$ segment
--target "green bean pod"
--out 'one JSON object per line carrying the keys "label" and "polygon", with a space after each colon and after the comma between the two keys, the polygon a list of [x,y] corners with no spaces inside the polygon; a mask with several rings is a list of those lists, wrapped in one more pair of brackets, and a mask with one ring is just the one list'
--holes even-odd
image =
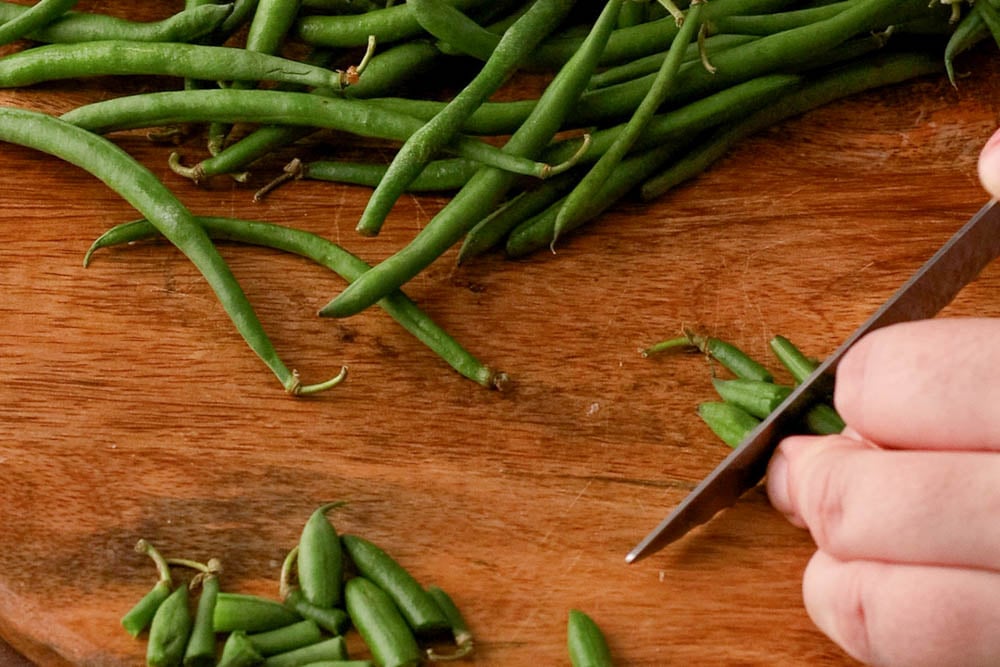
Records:
{"label": "green bean pod", "polygon": [[420,664],[421,652],[410,628],[390,596],[378,585],[363,577],[354,577],[347,581],[345,589],[345,598],[348,611],[356,628],[372,654],[375,662],[379,667],[414,667]]}
{"label": "green bean pod", "polygon": [[804,419],[806,427],[810,433],[817,435],[829,435],[842,433],[846,425],[835,408],[827,403],[818,403],[807,410]]}
{"label": "green bean pod", "polygon": [[[136,22],[110,15],[86,12],[68,12],[48,24],[29,33],[27,37],[33,41],[44,43],[71,43],[104,40],[122,40],[157,42],[188,42],[193,41],[215,30],[231,12],[232,4],[210,4],[180,11],[163,20],[147,22]],[[0,2],[0,23],[7,23],[29,10],[26,6],[7,2]]]}
{"label": "green bean pod", "polygon": [[699,404],[697,413],[709,427],[723,442],[732,447],[738,446],[755,427],[759,424],[760,420],[739,407],[730,403],[719,401],[710,401]]}
{"label": "green bean pod", "polygon": [[740,378],[725,380],[718,378],[712,378],[713,385],[719,395],[723,400],[739,407],[756,417],[762,419],[766,417],[778,407],[792,391],[792,387],[756,380],[752,380]]}
{"label": "green bean pod", "polygon": [[321,661],[332,660],[346,660],[348,656],[345,638],[341,636],[336,636],[316,643],[266,657],[263,663],[263,667],[295,667]]}
{"label": "green bean pod", "polygon": [[433,599],[407,570],[381,548],[369,541],[354,535],[344,535],[340,537],[344,548],[358,572],[385,592],[394,602],[414,632],[421,633],[447,629],[449,625],[448,620]]}
{"label": "green bean pod", "polygon": [[966,51],[990,35],[990,32],[980,12],[974,10],[968,12],[956,27],[946,45],[944,53],[944,61],[947,75],[953,86],[957,86],[957,79],[954,67],[954,59],[960,54]]}
{"label": "green bean pod", "polygon": [[287,652],[317,643],[322,640],[322,634],[319,626],[315,621],[307,619],[284,627],[258,633],[248,634],[247,638],[262,656],[267,656]]}
{"label": "green bean pod", "polygon": [[342,635],[350,625],[350,619],[345,611],[337,607],[326,608],[317,606],[308,602],[300,589],[294,588],[287,591],[284,596],[284,604],[303,618],[313,621],[320,627],[333,635]]}
{"label": "green bean pod", "polygon": [[438,586],[432,585],[427,587],[427,591],[437,604],[448,621],[456,648],[452,653],[444,654],[437,652],[432,649],[427,649],[427,656],[431,661],[454,660],[468,657],[474,651],[474,639],[460,610],[448,593]]}
{"label": "green bean pod", "polygon": [[569,612],[567,628],[567,646],[570,659],[573,667],[609,667],[613,664],[609,648],[603,633],[599,627],[590,616],[579,610],[574,609]]}
{"label": "green bean pod", "polygon": [[240,631],[251,633],[277,629],[302,620],[300,616],[280,603],[269,599],[253,595],[234,593],[220,592],[216,600],[213,617],[213,627],[217,633]]}
{"label": "green bean pod", "polygon": [[201,585],[201,591],[197,606],[192,629],[185,648],[183,663],[185,667],[212,667],[215,663],[215,655],[216,641],[214,629],[214,610],[220,587],[218,575],[218,561],[209,561],[207,571],[199,578]]}
{"label": "green bean pod", "polygon": [[777,334],[769,341],[769,345],[777,358],[789,372],[796,383],[802,383],[820,364],[815,360],[808,357],[787,338]]}
{"label": "green bean pod", "polygon": [[158,572],[158,579],[154,586],[121,618],[121,624],[129,635],[136,637],[149,626],[158,608],[170,595],[173,585],[172,577],[168,563],[148,541],[140,538],[135,547],[136,552],[147,554],[153,560]]}
{"label": "green bean pod", "polygon": [[15,41],[50,23],[64,14],[77,4],[77,0],[39,0],[37,3],[10,20],[0,25],[0,45],[4,45]]}
{"label": "green bean pod", "polygon": [[[374,34],[379,44],[387,44],[421,36],[425,33],[408,4],[376,9],[360,14],[324,16],[305,16],[296,23],[294,36],[308,44],[338,48],[362,46],[366,44],[369,36]],[[461,9],[470,9],[479,5],[485,4],[484,0],[457,0],[452,4]]]}
{"label": "green bean pod", "polygon": [[329,510],[344,503],[335,502],[322,505],[313,511],[303,528],[299,539],[297,557],[297,573],[299,586],[308,602],[319,607],[330,608],[340,603],[343,581],[343,550],[338,534],[326,515]]}
{"label": "green bean pod", "polygon": [[242,630],[230,632],[224,644],[217,667],[253,667],[263,662],[264,658]]}
{"label": "green bean pod", "polygon": [[159,607],[151,623],[146,655],[147,664],[151,667],[178,667],[182,664],[186,647],[192,628],[193,620],[189,606],[189,594],[187,586],[182,585],[177,587]]}
{"label": "green bean pod", "polygon": [[733,344],[715,337],[702,335],[687,329],[685,333],[694,345],[704,354],[715,360],[739,378],[764,382],[771,382],[773,377],[770,371],[739,348]]}

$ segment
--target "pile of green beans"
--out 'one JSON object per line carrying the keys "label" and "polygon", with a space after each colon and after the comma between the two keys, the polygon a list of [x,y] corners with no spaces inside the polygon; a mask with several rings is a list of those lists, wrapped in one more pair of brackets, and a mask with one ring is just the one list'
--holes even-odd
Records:
{"label": "pile of green beans", "polygon": [[[777,382],[772,371],[731,342],[685,329],[683,335],[662,341],[640,351],[645,358],[673,351],[697,351],[722,368],[728,377],[716,372],[714,365],[711,382],[718,396],[715,400],[705,401],[697,405],[697,413],[714,434],[731,447],[737,447],[763,419],[780,406],[794,388],[813,372],[819,364],[817,360],[806,355],[786,337],[777,334],[769,342],[771,350],[789,377],[789,383]],[[799,426],[800,432],[820,435],[841,433],[845,426],[843,420],[829,402],[818,401],[806,410]]]}
{"label": "pile of green beans", "polygon": [[[30,6],[0,1],[0,44],[11,44],[0,62],[0,88],[98,76],[156,76],[177,86],[83,105],[58,117],[12,108],[0,109],[0,139],[30,146],[82,166],[123,195],[146,220],[109,230],[91,249],[160,234],[196,263],[244,339],[292,395],[315,393],[340,384],[347,370],[324,382],[306,385],[281,360],[241,288],[215,248],[220,239],[280,248],[322,263],[346,278],[347,286],[320,310],[320,316],[348,317],[378,303],[463,375],[486,387],[503,387],[508,377],[482,363],[433,323],[399,290],[453,248],[463,264],[498,249],[513,258],[571,242],[572,235],[629,196],[652,200],[709,168],[739,140],[792,116],[859,92],[944,72],[956,82],[955,58],[991,35],[1000,38],[1000,1],[929,3],[923,0],[679,0],[412,0],[400,3],[377,0],[188,0],[172,17],[148,23],[75,10],[73,0],[42,0]],[[263,176],[253,196],[294,197],[296,180],[309,179],[370,188],[370,197],[358,222],[359,239],[377,234],[402,193],[448,192],[452,199],[405,245],[371,266],[322,237],[254,222],[192,216],[166,187],[115,145],[115,133],[138,127],[181,143],[164,156],[171,168],[196,183],[227,175],[248,185],[253,171]],[[356,162],[331,156],[309,162],[296,158],[282,173],[267,158],[324,147],[317,130],[336,128],[340,146],[375,138],[397,149],[391,161]],[[539,96],[494,102],[495,94],[526,78],[542,84]]]}
{"label": "pile of green beans", "polygon": [[[220,590],[221,565],[215,558],[204,564],[190,559],[167,559],[145,539],[137,542],[136,551],[150,556],[159,572],[155,585],[122,618],[121,624],[132,638],[147,633],[146,664],[157,667],[237,667],[241,666],[290,667],[323,663],[332,666],[413,667],[425,661],[442,661],[470,657],[474,649],[473,636],[453,599],[438,586],[423,587],[398,561],[374,544],[358,536],[338,534],[327,514],[344,503],[327,503],[315,509],[304,524],[296,545],[290,550],[283,564],[278,587],[280,599]],[[347,634],[353,631],[360,636],[369,656],[349,658]],[[197,572],[188,582],[176,582],[173,570],[181,567]],[[190,592],[200,588],[196,603]]]}

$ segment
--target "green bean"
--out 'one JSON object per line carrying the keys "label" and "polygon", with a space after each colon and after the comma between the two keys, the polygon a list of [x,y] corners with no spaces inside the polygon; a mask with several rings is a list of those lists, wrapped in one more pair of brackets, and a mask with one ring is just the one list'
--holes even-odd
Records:
{"label": "green bean", "polygon": [[23,87],[42,82],[72,78],[108,75],[159,75],[208,80],[227,80],[231,79],[264,80],[338,89],[344,88],[348,82],[347,74],[272,55],[257,53],[233,47],[180,43],[154,43],[119,40],[102,40],[75,44],[51,44],[20,51],[0,59],[0,87]]}
{"label": "green bean", "polygon": [[603,183],[618,166],[643,132],[655,113],[670,95],[687,46],[692,42],[702,25],[702,14],[705,4],[699,0],[693,0],[691,5],[662,65],[641,103],[607,150],[567,196],[560,207],[554,225],[551,246],[555,244],[564,229],[584,216],[588,216],[588,209],[591,205],[593,191]]}
{"label": "green bean", "polygon": [[572,609],[569,613],[567,627],[567,647],[570,659],[573,667],[611,667],[612,663],[611,653],[603,633],[599,627],[590,616],[580,610]]}
{"label": "green bean", "polygon": [[187,256],[206,279],[239,332],[250,347],[272,371],[288,392],[294,395],[313,393],[334,386],[343,380],[344,372],[328,382],[315,385],[302,385],[297,374],[289,370],[279,357],[242,289],[208,236],[189,212],[154,174],[137,162],[123,150],[104,138],[53,117],[38,112],[9,108],[0,108],[0,140],[19,144],[56,156],[87,171],[113,189],[149,220],[161,234]]}
{"label": "green bean", "polygon": [[619,12],[619,16],[616,24],[618,28],[629,27],[639,25],[648,20],[648,11],[651,0],[625,0]]}
{"label": "green bean", "polygon": [[691,341],[703,354],[716,361],[739,378],[764,382],[771,382],[773,378],[772,374],[761,364],[752,358],[735,345],[716,337],[703,335],[686,328],[685,334]]}
{"label": "green bean", "polygon": [[39,0],[37,3],[10,20],[0,25],[0,45],[8,44],[22,38],[43,27],[60,17],[75,6],[78,0]]}
{"label": "green bean", "polygon": [[[219,5],[211,4],[181,11],[161,21],[139,22],[104,14],[70,11],[26,36],[33,41],[45,43],[59,43],[117,39],[158,42],[185,42],[192,41],[215,30],[229,14],[232,8],[229,4]],[[0,23],[7,23],[27,11],[27,7],[9,2],[0,2]]]}
{"label": "green bean", "polygon": [[341,14],[362,13],[385,7],[384,3],[379,3],[372,0],[302,0],[302,7],[306,9],[315,10],[335,14]]}
{"label": "green bean", "polygon": [[328,660],[346,660],[348,656],[345,639],[339,635],[310,645],[266,657],[263,663],[263,667],[296,667],[310,663]]}
{"label": "green bean", "polygon": [[979,13],[983,21],[986,25],[995,42],[1000,46],[1000,12],[993,6],[989,0],[985,0],[981,3],[978,3],[973,9],[974,12]]}
{"label": "green bean", "polygon": [[264,658],[248,638],[245,632],[241,630],[237,630],[230,633],[226,639],[217,667],[253,667],[263,662]]}
{"label": "green bean", "polygon": [[170,594],[173,584],[169,565],[159,552],[146,540],[140,538],[135,547],[135,551],[149,556],[155,564],[158,574],[158,579],[154,586],[121,618],[121,624],[131,637],[136,637],[148,627],[157,609]]}
{"label": "green bean", "polygon": [[[385,218],[400,196],[433,156],[453,140],[465,119],[502,85],[543,37],[553,30],[572,8],[573,0],[539,0],[506,31],[495,49],[474,78],[454,96],[443,109],[408,138],[394,157],[388,168],[386,175],[371,195],[357,225],[357,230],[364,235],[377,235]],[[406,5],[417,8],[423,0],[410,0]]]}
{"label": "green bean", "polygon": [[810,433],[818,435],[824,435],[837,434],[841,433],[846,426],[844,421],[833,407],[827,403],[818,403],[807,410],[804,419],[806,426]]}
{"label": "green bean", "polygon": [[281,628],[247,635],[248,639],[262,656],[268,656],[293,650],[317,643],[322,639],[320,627],[315,621],[307,619]]}
{"label": "green bean", "polygon": [[718,378],[712,378],[713,385],[720,397],[725,401],[741,408],[756,417],[762,419],[766,417],[783,402],[791,392],[791,387],[764,381],[739,378],[726,380]]}
{"label": "green bean", "polygon": [[297,17],[301,0],[258,0],[257,8],[250,23],[244,46],[247,50],[272,54],[278,53],[285,39],[286,35],[291,29]]}
{"label": "green bean", "polygon": [[701,146],[687,156],[658,175],[649,178],[641,186],[641,197],[647,201],[660,196],[673,187],[699,173],[727,153],[732,146],[743,138],[786,119],[835,100],[872,88],[889,85],[942,70],[942,63],[925,55],[901,53],[872,58],[834,71],[811,81],[806,85],[777,102],[757,111],[741,121],[720,129]]}
{"label": "green bean", "polygon": [[300,587],[307,601],[319,607],[332,607],[341,601],[341,593],[343,573],[343,550],[338,534],[326,516],[330,509],[341,506],[343,502],[333,502],[321,506],[313,511],[303,528],[299,539],[297,557],[297,574]]}
{"label": "green bean", "polygon": [[722,33],[752,35],[766,35],[801,27],[815,22],[833,17],[853,4],[854,0],[841,0],[833,3],[781,12],[753,15],[725,15],[712,19],[709,24],[709,29],[714,33]]}
{"label": "green bean", "polygon": [[213,617],[213,625],[217,633],[240,631],[252,633],[276,629],[303,620],[298,615],[278,602],[255,595],[221,592],[217,597]]}
{"label": "green bean", "polygon": [[[295,36],[306,43],[325,47],[356,47],[366,43],[369,35],[374,35],[381,45],[421,36],[423,30],[408,4],[377,9],[359,15],[329,16],[305,16],[296,23]],[[454,4],[461,9],[470,9],[478,5],[484,4],[484,0],[455,0]]]}
{"label": "green bean", "polygon": [[181,585],[176,588],[158,608],[152,620],[149,633],[146,656],[147,665],[151,667],[173,667],[181,665],[187,643],[192,627],[192,617],[188,606],[189,594],[187,586]]}
{"label": "green bean", "polygon": [[755,427],[759,424],[760,420],[739,407],[726,402],[709,401],[698,405],[698,414],[709,427],[723,442],[731,447],[737,447]]}
{"label": "green bean", "polygon": [[656,355],[668,351],[680,350],[685,351],[697,351],[698,348],[694,345],[687,335],[677,337],[663,340],[644,348],[640,348],[640,353],[643,358]]}
{"label": "green bean", "polygon": [[[420,585],[407,570],[381,548],[369,541],[354,535],[342,535],[341,540],[346,551],[359,574],[372,582],[384,591],[394,602],[411,628],[418,633],[448,629],[448,621],[433,599]],[[348,612],[354,618],[349,605]]]}
{"label": "green bean", "polygon": [[470,655],[474,650],[474,639],[461,612],[449,594],[438,586],[432,585],[427,588],[428,594],[432,597],[448,621],[456,647],[454,652],[447,654],[442,654],[431,649],[427,649],[427,656],[429,660],[433,661],[462,659]]}
{"label": "green bean", "polygon": [[[255,122],[336,129],[364,136],[403,141],[423,125],[415,118],[386,111],[360,100],[317,96],[306,93],[266,90],[243,90],[221,89],[213,90],[156,92],[115,98],[79,107],[61,116],[65,121],[97,133],[198,121]],[[549,165],[505,152],[481,140],[459,135],[447,149],[469,158],[518,174],[545,177],[554,170]],[[203,176],[194,168],[190,176],[197,181]]]}
{"label": "green bean", "polygon": [[[497,170],[484,168],[479,170],[469,181],[407,246],[382,262],[352,284],[321,310],[320,314],[340,317],[356,313],[406,282],[455,243],[501,200],[514,182],[510,176]],[[534,155],[542,150],[558,130],[592,74],[613,22],[610,11],[602,12],[583,45],[570,62],[557,73],[540,97],[531,114],[507,141],[503,151],[518,155]],[[615,11],[620,0],[612,0]]]}
{"label": "green bean", "polygon": [[234,5],[231,13],[220,28],[213,37],[212,42],[221,44],[232,35],[242,28],[252,17],[257,8],[258,0],[234,0]]}
{"label": "green bean", "polygon": [[379,667],[414,667],[420,663],[421,653],[413,634],[391,597],[375,583],[363,577],[352,577],[345,586],[345,596],[348,612],[361,636]]}
{"label": "green bean", "polygon": [[960,54],[966,51],[982,40],[989,36],[990,32],[979,12],[974,10],[968,12],[955,29],[946,45],[944,53],[944,59],[947,75],[953,86],[957,86],[954,68],[954,59]]}
{"label": "green bean", "polygon": [[301,667],[375,667],[373,662],[366,660],[323,660],[321,661],[311,662]]}
{"label": "green bean", "polygon": [[191,631],[185,647],[183,662],[185,667],[210,667],[215,665],[215,654],[214,609],[220,586],[218,575],[220,568],[218,561],[210,559],[205,571],[195,579],[201,586],[201,591]]}
{"label": "green bean", "polygon": [[789,372],[796,383],[801,383],[820,365],[817,361],[808,357],[786,337],[776,334],[768,343],[777,358]]}
{"label": "green bean", "polygon": [[499,41],[495,35],[482,27],[468,16],[443,0],[421,0],[414,3],[409,3],[417,21],[424,30],[445,44],[452,50],[485,61],[491,56]]}
{"label": "green bean", "polygon": [[[305,231],[266,223],[202,216],[198,221],[208,233],[217,238],[273,248],[305,257],[335,272],[347,281],[352,281],[370,268],[365,262],[328,240]],[[402,292],[396,291],[379,302],[380,307],[415,337],[431,349],[463,376],[487,388],[503,389],[508,383],[508,376],[483,364],[429,318]],[[94,251],[103,247],[148,238],[158,233],[148,221],[142,220],[120,225],[108,231],[93,243],[85,258],[86,264]]]}
{"label": "green bean", "polygon": [[[277,185],[290,180],[317,180],[375,187],[384,176],[387,170],[387,165],[367,162],[349,162],[322,160],[305,163],[297,158],[283,168],[283,174],[257,192],[254,197],[255,201],[260,201],[262,197],[274,190]],[[478,164],[465,158],[451,158],[431,161],[408,188],[408,192],[419,192],[457,190],[463,186],[478,168]]]}

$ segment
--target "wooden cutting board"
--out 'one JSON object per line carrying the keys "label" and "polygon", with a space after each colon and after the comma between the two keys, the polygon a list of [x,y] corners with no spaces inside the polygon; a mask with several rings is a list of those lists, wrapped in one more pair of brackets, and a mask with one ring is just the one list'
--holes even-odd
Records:
{"label": "wooden cutting board", "polygon": [[[122,632],[118,619],[154,582],[151,564],[131,550],[138,537],[149,539],[170,555],[223,561],[225,590],[276,596],[279,565],[310,511],[325,500],[348,500],[332,517],[339,530],[367,536],[393,554],[423,582],[440,584],[458,601],[478,639],[477,665],[566,664],[565,625],[569,608],[584,609],[602,626],[621,665],[855,665],[811,625],[800,601],[800,577],[813,548],[811,540],[773,512],[760,488],[682,542],[628,567],[623,555],[728,452],[694,414],[696,403],[711,398],[710,368],[696,355],[643,359],[636,350],[690,325],[732,341],[770,364],[767,340],[785,334],[814,356],[826,355],[987,200],[975,176],[976,154],[998,123],[1000,69],[988,49],[961,62],[970,74],[956,90],[942,78],[923,80],[833,104],[746,141],[709,172],[653,204],[625,201],[557,249],[515,262],[496,254],[457,268],[451,252],[406,286],[409,295],[468,349],[513,378],[509,391],[486,391],[459,376],[377,309],[337,322],[314,315],[344,284],[324,269],[274,251],[221,246],[286,361],[312,383],[350,366],[347,383],[308,400],[289,397],[243,343],[192,266],[171,247],[154,242],[100,252],[86,270],[80,260],[91,241],[110,226],[135,217],[129,206],[88,174],[28,149],[2,145],[0,277],[0,636],[40,665],[137,665],[145,646]],[[380,237],[360,238],[353,230],[368,190],[297,181],[256,205],[248,187],[221,178],[199,188],[169,172],[166,148],[133,133],[115,139],[160,176],[194,212],[281,222],[327,236],[374,263],[402,246],[444,205],[445,196],[408,196],[397,204]],[[1,93],[0,103],[58,112],[113,94],[126,84],[99,79]],[[993,266],[963,292],[946,315],[1000,315],[1000,267]],[[141,11],[122,1],[79,5],[141,17],[173,11],[180,2]],[[252,173],[253,185],[265,181],[283,165],[284,154]],[[196,139],[179,148],[191,160],[203,154]]]}

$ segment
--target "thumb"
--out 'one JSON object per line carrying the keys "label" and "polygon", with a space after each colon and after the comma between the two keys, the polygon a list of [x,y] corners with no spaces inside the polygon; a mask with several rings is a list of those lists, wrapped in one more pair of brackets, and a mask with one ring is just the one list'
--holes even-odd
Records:
{"label": "thumb", "polygon": [[979,155],[978,169],[979,177],[982,185],[993,198],[1000,199],[1000,129],[989,140]]}

